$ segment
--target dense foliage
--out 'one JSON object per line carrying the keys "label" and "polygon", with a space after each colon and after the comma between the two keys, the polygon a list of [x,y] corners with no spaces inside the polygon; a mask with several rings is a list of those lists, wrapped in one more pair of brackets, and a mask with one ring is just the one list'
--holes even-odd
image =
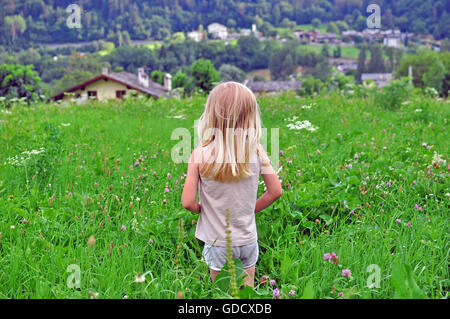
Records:
{"label": "dense foliage", "polygon": [[190,0],[113,0],[79,1],[83,13],[81,18],[82,28],[68,28],[66,24],[69,13],[65,9],[74,2],[70,0],[55,1],[51,0],[2,0],[0,15],[0,45],[19,47],[27,47],[41,43],[68,42],[78,42],[91,40],[106,39],[119,43],[126,43],[131,39],[163,39],[173,33],[181,31],[190,31],[214,22],[219,22],[231,28],[249,28],[253,22],[264,32],[270,32],[272,27],[288,27],[294,24],[304,24],[337,21],[329,26],[331,31],[348,26],[358,29],[364,28],[367,16],[366,7],[372,3],[379,3],[382,11],[383,28],[399,27],[403,31],[432,34],[439,39],[450,37],[450,5],[449,1],[417,0],[335,0],[322,0],[318,1],[302,0],[279,0],[275,1],[261,0],[256,1]]}

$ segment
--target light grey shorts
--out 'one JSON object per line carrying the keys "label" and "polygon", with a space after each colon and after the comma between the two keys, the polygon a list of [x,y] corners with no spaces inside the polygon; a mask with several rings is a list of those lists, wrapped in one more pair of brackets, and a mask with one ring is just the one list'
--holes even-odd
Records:
{"label": "light grey shorts", "polygon": [[[203,251],[203,258],[208,265],[210,269],[214,270],[219,271],[223,268],[226,262],[227,255],[227,247],[220,246],[216,246],[205,243]],[[258,259],[259,255],[259,247],[257,242],[251,244],[243,246],[232,246],[232,251],[233,259],[239,258],[242,262],[244,270],[255,265]]]}

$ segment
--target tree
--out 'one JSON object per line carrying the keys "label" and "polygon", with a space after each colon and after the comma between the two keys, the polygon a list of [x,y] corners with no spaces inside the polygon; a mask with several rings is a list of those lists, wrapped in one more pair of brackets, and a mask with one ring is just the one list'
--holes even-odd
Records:
{"label": "tree", "polygon": [[219,73],[214,66],[210,60],[202,59],[198,59],[191,67],[191,72],[195,86],[201,88],[204,92],[209,93],[212,89],[215,83],[220,82],[221,78]]}
{"label": "tree", "polygon": [[25,32],[26,28],[26,23],[23,17],[19,15],[15,15],[13,16],[7,16],[4,21],[6,27],[10,30],[11,38],[13,45],[15,44],[16,38],[19,35]]}
{"label": "tree", "polygon": [[328,58],[330,55],[329,50],[330,48],[328,44],[326,42],[322,47],[321,51],[321,55],[326,58]]}
{"label": "tree", "polygon": [[335,23],[334,22],[330,22],[328,25],[327,30],[327,32],[332,33],[339,34],[339,29]]}
{"label": "tree", "polygon": [[362,74],[363,73],[365,72],[365,68],[366,52],[366,46],[367,45],[363,44],[360,49],[360,50],[357,63],[357,70],[356,79],[358,83],[360,83]]}
{"label": "tree", "polygon": [[[423,87],[430,86],[434,87],[439,91],[436,87],[439,87],[439,79],[441,79],[443,71],[442,66],[443,64],[446,76],[444,77],[442,86],[447,87],[447,78],[450,74],[450,53],[446,52],[440,53],[427,50],[424,49],[413,55],[413,54],[403,56],[396,69],[396,78],[408,76],[409,67],[411,66],[413,71],[413,84],[417,87]],[[445,89],[441,89],[444,95],[447,93]],[[437,59],[441,62],[440,64]]]}
{"label": "tree", "polygon": [[175,75],[172,82],[173,84],[173,88],[176,88],[183,87],[186,85],[188,78],[187,74],[182,72],[180,69]]}
{"label": "tree", "polygon": [[337,21],[336,24],[337,28],[338,26],[339,32],[341,32],[349,30],[349,28],[348,24],[344,21]]}
{"label": "tree", "polygon": [[327,58],[323,57],[322,57],[321,61],[319,61],[316,65],[309,73],[309,74],[315,78],[320,80],[323,82],[327,81],[331,74],[331,67]]}
{"label": "tree", "polygon": [[341,56],[341,48],[342,47],[338,46],[337,47],[333,49],[333,57],[336,58],[340,58]]}
{"label": "tree", "polygon": [[269,67],[272,78],[276,80],[278,79],[282,79],[291,74],[295,73],[296,69],[296,65],[295,61],[292,56],[292,52],[287,48],[283,48],[275,50],[271,56],[269,62]]}
{"label": "tree", "polygon": [[40,84],[41,80],[37,72],[33,70],[33,66],[29,65],[25,66],[16,64],[2,64],[0,67],[0,96],[4,96],[8,99],[19,98],[26,98],[28,102],[40,98],[42,91]]}
{"label": "tree", "polygon": [[447,39],[442,40],[441,42],[440,51],[443,52],[449,52],[450,50],[450,43],[449,39],[445,38]]}
{"label": "tree", "polygon": [[315,28],[319,28],[321,24],[322,23],[320,19],[316,18],[314,18],[313,20],[312,18],[311,25]]}
{"label": "tree", "polygon": [[425,85],[425,87],[431,87],[435,89],[441,94],[443,93],[443,81],[446,75],[446,70],[444,65],[439,59],[436,55],[433,58],[432,64],[427,72],[423,74],[422,79]]}
{"label": "tree", "polygon": [[381,45],[372,45],[369,50],[370,50],[370,57],[371,55],[368,65],[368,72],[371,73],[384,73],[385,71],[385,66],[383,56],[383,49]]}
{"label": "tree", "polygon": [[150,77],[152,81],[160,84],[163,85],[165,73],[158,70],[153,70],[150,76]]}
{"label": "tree", "polygon": [[227,81],[244,82],[246,75],[242,70],[233,65],[228,64],[224,64],[219,68],[219,72],[222,79],[222,81]]}

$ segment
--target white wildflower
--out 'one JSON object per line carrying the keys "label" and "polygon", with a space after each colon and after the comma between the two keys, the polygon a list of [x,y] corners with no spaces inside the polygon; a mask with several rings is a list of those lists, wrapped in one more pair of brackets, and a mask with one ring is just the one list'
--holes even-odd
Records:
{"label": "white wildflower", "polygon": [[140,284],[141,283],[145,282],[145,275],[142,275],[138,273],[136,276],[135,281],[135,282]]}

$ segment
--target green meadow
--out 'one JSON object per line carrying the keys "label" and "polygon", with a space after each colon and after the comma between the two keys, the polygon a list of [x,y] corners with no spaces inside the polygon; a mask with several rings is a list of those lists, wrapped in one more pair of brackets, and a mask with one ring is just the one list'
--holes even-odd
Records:
{"label": "green meadow", "polygon": [[[202,244],[194,235],[198,215],[185,211],[180,203],[187,163],[174,163],[172,154],[189,155],[190,149],[177,150],[177,145],[189,145],[189,136],[181,141],[175,129],[191,134],[190,142],[194,142],[194,122],[201,114],[207,98],[195,95],[191,98],[161,100],[133,99],[77,105],[37,104],[0,111],[0,298],[230,298],[227,273],[222,271],[221,281],[211,284],[207,267],[201,260]],[[449,165],[448,152],[450,107],[448,101],[412,94],[396,109],[388,110],[371,98],[347,98],[335,92],[324,96],[302,98],[292,94],[259,97],[263,124],[268,130],[267,151],[280,166],[278,173],[284,190],[282,197],[270,207],[257,215],[260,256],[256,269],[256,288],[239,290],[237,296],[243,298],[273,298],[273,289],[278,288],[282,298],[448,298],[449,276]],[[278,127],[279,146],[270,142]],[[276,282],[271,286],[263,275]],[[239,262],[233,270],[240,274]],[[265,190],[261,183],[259,195]]]}

